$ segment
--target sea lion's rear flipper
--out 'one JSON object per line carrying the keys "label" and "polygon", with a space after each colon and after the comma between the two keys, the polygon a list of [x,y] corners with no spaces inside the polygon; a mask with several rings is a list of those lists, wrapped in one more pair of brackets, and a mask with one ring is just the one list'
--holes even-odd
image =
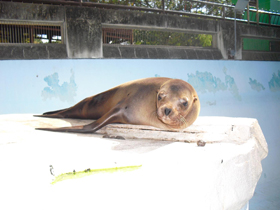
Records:
{"label": "sea lion's rear flipper", "polygon": [[65,109],[58,110],[54,111],[51,111],[43,113],[43,115],[48,115],[55,114],[59,112],[65,111],[67,108]]}
{"label": "sea lion's rear flipper", "polygon": [[97,120],[87,125],[81,126],[66,127],[56,128],[36,128],[36,130],[41,130],[58,132],[62,132],[81,133],[93,133],[106,125],[113,123],[122,123],[122,116],[119,108],[114,108],[107,113]]}
{"label": "sea lion's rear flipper", "polygon": [[63,109],[54,111],[46,112],[41,115],[32,115],[35,117],[42,117],[57,118],[63,118],[63,116],[59,116],[58,113],[60,112],[62,112],[68,109],[66,108],[67,109]]}
{"label": "sea lion's rear flipper", "polygon": [[85,126],[74,126],[72,127],[68,127],[52,128],[34,128],[37,130],[49,131],[58,132],[65,132],[78,133],[92,133],[88,131],[89,132],[85,132],[87,131],[82,128]]}

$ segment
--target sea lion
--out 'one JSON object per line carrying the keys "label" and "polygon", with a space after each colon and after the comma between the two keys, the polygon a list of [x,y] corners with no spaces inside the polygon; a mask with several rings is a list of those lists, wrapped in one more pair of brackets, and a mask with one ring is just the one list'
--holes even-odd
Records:
{"label": "sea lion", "polygon": [[182,80],[168,78],[156,77],[152,78],[140,79],[122,84],[99,94],[86,98],[72,107],[66,109],[48,112],[37,116],[41,117],[60,118],[94,119],[95,121],[87,125],[79,126],[56,128],[37,128],[37,130],[42,130],[66,132],[88,133],[92,133],[98,130],[107,124],[116,123],[154,126],[158,128],[172,130],[181,130],[189,126],[195,121],[199,114],[200,110],[200,102],[197,94],[194,88],[188,83]]}

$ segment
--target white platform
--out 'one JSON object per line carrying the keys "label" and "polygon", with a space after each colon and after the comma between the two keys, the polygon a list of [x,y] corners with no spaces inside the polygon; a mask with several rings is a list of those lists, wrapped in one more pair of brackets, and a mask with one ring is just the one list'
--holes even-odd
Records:
{"label": "white platform", "polygon": [[[84,208],[97,209],[142,209],[211,209],[215,210],[226,209],[236,210],[248,207],[247,204],[253,194],[262,171],[261,160],[266,157],[268,152],[266,142],[256,119],[240,118],[210,117],[200,117],[192,126],[181,132],[170,132],[143,126],[119,125],[111,125],[102,130],[97,134],[74,134],[39,131],[34,130],[35,127],[56,127],[90,123],[90,121],[80,120],[67,120],[40,118],[36,118],[31,115],[0,115],[0,199],[0,209],[80,209]],[[88,169],[98,169],[128,166],[141,166],[138,170],[126,172],[104,173],[97,173],[83,178],[67,180],[51,184],[55,177],[50,172],[50,164],[54,169],[54,174],[57,176],[63,173]],[[111,136],[123,136],[126,140],[109,139],[102,138],[104,134]],[[204,147],[198,147],[196,142],[201,139],[207,143]]]}

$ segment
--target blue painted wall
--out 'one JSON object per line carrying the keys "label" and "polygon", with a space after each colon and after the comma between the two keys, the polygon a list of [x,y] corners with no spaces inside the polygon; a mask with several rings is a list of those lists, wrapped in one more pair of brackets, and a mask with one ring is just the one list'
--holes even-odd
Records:
{"label": "blue painted wall", "polygon": [[280,165],[280,112],[280,62],[221,61],[181,60],[85,60],[38,60],[0,61],[0,114],[19,113],[34,113],[38,114],[48,111],[65,108],[73,105],[86,97],[93,95],[130,80],[142,78],[159,76],[183,79],[195,86],[201,101],[201,116],[221,116],[257,118],[261,126],[269,147],[269,155],[263,162],[264,173],[260,181],[272,180],[280,176],[280,167],[274,167]]}

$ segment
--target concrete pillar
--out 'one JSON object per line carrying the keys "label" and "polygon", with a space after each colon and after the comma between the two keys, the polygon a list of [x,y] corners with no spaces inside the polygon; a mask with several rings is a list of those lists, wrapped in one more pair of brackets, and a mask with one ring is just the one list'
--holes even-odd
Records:
{"label": "concrete pillar", "polygon": [[102,31],[100,14],[100,10],[96,9],[80,7],[72,7],[68,6],[70,7],[66,7],[66,17],[67,27],[66,29],[67,37],[66,41],[68,54],[69,58],[102,58]]}

